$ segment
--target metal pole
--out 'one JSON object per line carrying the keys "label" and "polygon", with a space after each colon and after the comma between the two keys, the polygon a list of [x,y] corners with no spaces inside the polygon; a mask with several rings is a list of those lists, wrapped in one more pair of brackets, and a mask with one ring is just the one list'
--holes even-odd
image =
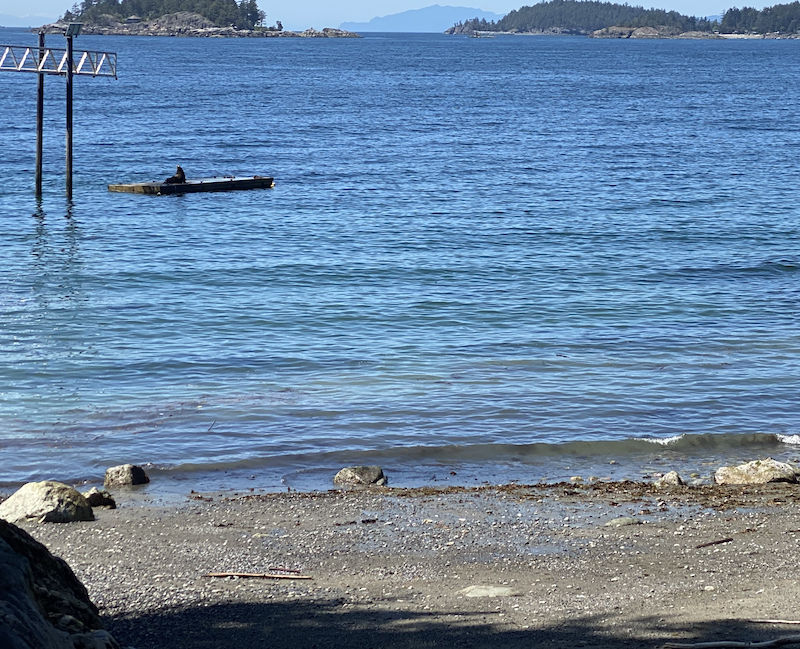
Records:
{"label": "metal pole", "polygon": [[66,193],[68,198],[72,199],[72,125],[73,103],[73,36],[67,36],[67,66],[66,89]]}
{"label": "metal pole", "polygon": [[[37,197],[41,197],[42,193],[43,127],[44,93],[44,73],[38,73],[37,100],[37,129],[36,152],[36,180],[35,191]],[[45,37],[45,32],[39,32],[38,36],[39,54],[39,62],[44,57]]]}

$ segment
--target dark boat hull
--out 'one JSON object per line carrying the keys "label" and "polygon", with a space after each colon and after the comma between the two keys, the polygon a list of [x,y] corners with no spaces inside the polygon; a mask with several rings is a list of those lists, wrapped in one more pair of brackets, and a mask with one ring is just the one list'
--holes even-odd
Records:
{"label": "dark boat hull", "polygon": [[125,184],[114,184],[108,185],[109,191],[118,192],[158,195],[163,195],[205,192],[214,192],[271,188],[274,184],[274,179],[270,177],[254,176],[252,177],[232,177],[195,179],[180,183],[171,184],[156,182]]}

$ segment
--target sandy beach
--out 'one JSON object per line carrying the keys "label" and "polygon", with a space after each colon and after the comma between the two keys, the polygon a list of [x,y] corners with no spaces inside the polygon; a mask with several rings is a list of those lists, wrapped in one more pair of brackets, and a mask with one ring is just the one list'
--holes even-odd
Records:
{"label": "sandy beach", "polygon": [[[797,626],[759,622],[764,619],[799,620],[800,486],[784,484],[742,487],[713,486],[657,488],[639,482],[410,490],[385,488],[344,492],[261,494],[190,494],[184,503],[167,507],[143,504],[132,495],[117,491],[118,509],[98,511],[96,523],[28,525],[24,528],[66,560],[86,586],[110,630],[121,643],[138,649],[224,647],[416,647],[451,646],[656,647],[668,642],[755,641],[800,633]],[[312,579],[213,578],[211,572],[271,573]],[[617,527],[606,523],[628,516],[637,522]]]}

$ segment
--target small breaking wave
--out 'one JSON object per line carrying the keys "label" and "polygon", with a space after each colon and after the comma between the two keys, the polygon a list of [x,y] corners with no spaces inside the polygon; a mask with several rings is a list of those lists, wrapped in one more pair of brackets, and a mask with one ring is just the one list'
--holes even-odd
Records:
{"label": "small breaking wave", "polygon": [[685,434],[678,435],[666,438],[635,438],[636,441],[640,441],[657,444],[663,446],[670,446],[679,442],[685,435]]}
{"label": "small breaking wave", "polygon": [[206,470],[256,470],[267,467],[297,470],[325,466],[331,467],[349,463],[394,465],[401,464],[493,463],[506,462],[536,464],[574,460],[580,458],[589,461],[605,461],[612,459],[637,462],[643,458],[659,456],[666,458],[707,459],[714,457],[777,455],[789,444],[800,445],[800,435],[791,436],[768,433],[738,434],[687,434],[666,437],[644,437],[615,440],[604,439],[567,441],[562,443],[538,442],[527,444],[508,444],[496,443],[428,445],[399,445],[369,449],[341,449],[329,451],[267,455],[249,458],[244,461],[216,462],[209,466],[191,465],[172,467],[170,471],[190,472]]}

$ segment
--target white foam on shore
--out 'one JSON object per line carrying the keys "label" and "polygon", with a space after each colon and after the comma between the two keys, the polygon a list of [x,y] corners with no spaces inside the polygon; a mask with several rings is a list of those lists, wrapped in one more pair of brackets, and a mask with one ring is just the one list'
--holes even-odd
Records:
{"label": "white foam on shore", "polygon": [[680,441],[685,435],[685,434],[678,435],[666,438],[634,438],[638,441],[647,442],[664,446],[668,446],[676,443]]}
{"label": "white foam on shore", "polygon": [[800,434],[788,435],[781,435],[779,434],[775,436],[780,442],[791,445],[800,445]]}

